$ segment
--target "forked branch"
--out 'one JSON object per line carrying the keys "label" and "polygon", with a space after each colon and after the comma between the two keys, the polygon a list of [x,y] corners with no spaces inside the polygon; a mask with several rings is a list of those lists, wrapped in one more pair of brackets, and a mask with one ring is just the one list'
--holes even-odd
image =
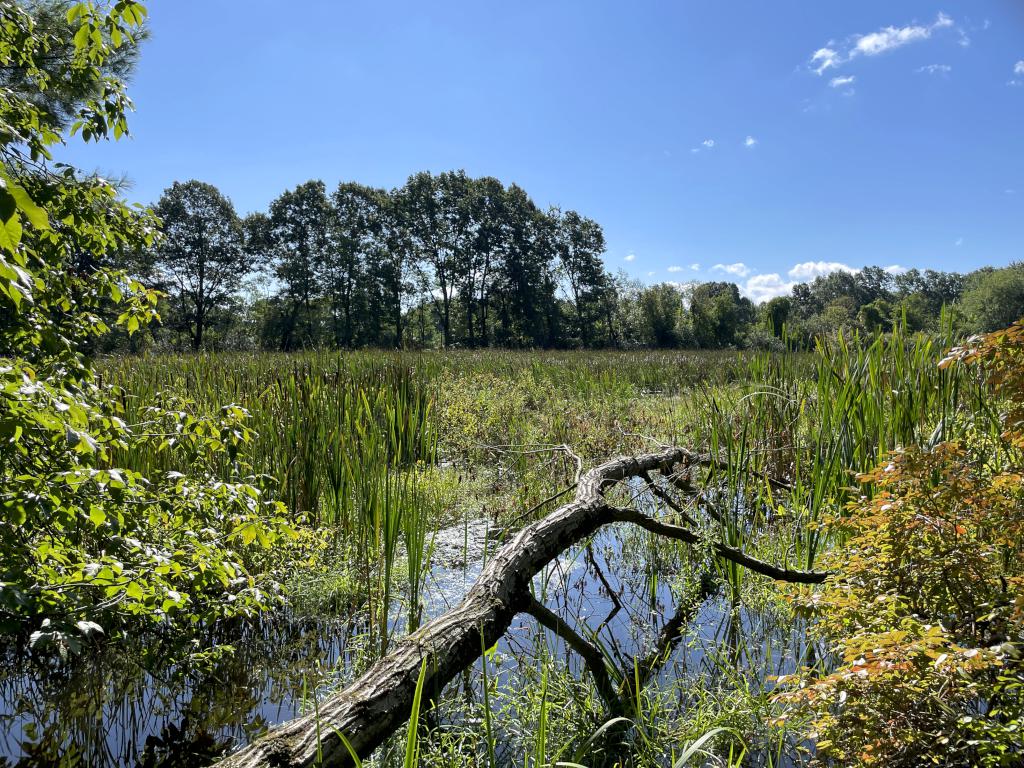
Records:
{"label": "forked branch", "polygon": [[[221,763],[226,768],[342,766],[352,765],[350,754],[337,734],[343,734],[356,753],[365,758],[407,720],[422,664],[426,660],[424,689],[436,692],[479,657],[482,647],[490,647],[500,639],[517,613],[528,611],[552,620],[534,604],[530,589],[533,577],[560,554],[608,523],[623,521],[635,523],[654,533],[692,543],[698,540],[696,532],[682,526],[660,521],[636,511],[614,508],[605,500],[605,491],[616,483],[653,472],[671,474],[673,465],[692,459],[693,454],[683,448],[666,448],[658,452],[610,459],[580,476],[574,499],[522,529],[490,559],[461,603],[398,642],[395,647],[352,684],[320,704],[318,711],[275,727]],[[767,564],[724,545],[715,545],[719,555],[772,578],[808,583],[822,581],[827,574],[792,571]],[[583,644],[576,643],[578,651],[593,657]]]}

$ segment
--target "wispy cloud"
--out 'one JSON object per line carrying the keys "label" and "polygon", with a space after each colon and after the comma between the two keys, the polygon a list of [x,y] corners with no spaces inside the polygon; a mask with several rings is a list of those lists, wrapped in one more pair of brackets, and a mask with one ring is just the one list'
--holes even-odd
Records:
{"label": "wispy cloud", "polygon": [[842,58],[838,52],[832,48],[828,47],[822,47],[813,53],[810,62],[810,67],[819,75],[823,74],[827,69],[838,67],[842,62]]}
{"label": "wispy cloud", "polygon": [[[809,69],[820,75],[831,69],[835,69],[860,56],[876,56],[899,48],[911,43],[929,39],[936,31],[954,26],[953,19],[940,11],[935,21],[928,25],[912,24],[899,27],[889,26],[867,34],[854,34],[841,44],[831,41],[825,46],[814,51],[808,63]],[[961,44],[967,38],[961,30]]]}
{"label": "wispy cloud", "polygon": [[719,271],[739,277],[745,277],[750,274],[751,270],[747,265],[741,262],[729,264],[717,264],[713,265],[712,270]]}
{"label": "wispy cloud", "polygon": [[852,75],[847,76],[841,76],[833,77],[828,84],[833,88],[838,88],[855,83],[856,77]]}
{"label": "wispy cloud", "polygon": [[952,69],[951,65],[943,64],[929,64],[916,69],[915,72],[920,73],[925,73],[931,75],[941,74],[942,75],[948,74]]}
{"label": "wispy cloud", "polygon": [[759,143],[757,139],[751,135],[748,135],[743,142],[745,147],[749,148],[753,148],[755,146]]}
{"label": "wispy cloud", "polygon": [[948,16],[940,12],[935,22],[929,26],[910,25],[902,27],[887,27],[879,31],[858,37],[854,46],[854,52],[870,56],[877,55],[903,46],[913,42],[930,38],[932,34],[936,30],[953,26],[953,20]]}
{"label": "wispy cloud", "polygon": [[962,237],[958,237],[954,243],[955,246],[958,247],[962,246],[964,242],[964,238]]}
{"label": "wispy cloud", "polygon": [[[1014,75],[1019,77],[1024,76],[1024,59],[1023,59],[1016,62],[1013,69]],[[1007,84],[1013,86],[1017,86],[1024,85],[1024,81],[1016,77],[1010,80],[1009,80]]]}
{"label": "wispy cloud", "polygon": [[788,276],[793,279],[799,281],[810,281],[817,277],[827,275],[835,272],[842,271],[855,274],[858,270],[840,262],[814,261],[807,261],[795,265],[788,272]]}
{"label": "wispy cloud", "polygon": [[673,266],[668,266],[667,271],[671,273],[681,272],[684,269],[680,266],[673,265]]}
{"label": "wispy cloud", "polygon": [[691,271],[700,271],[701,269],[701,264],[699,263],[690,263],[689,267]]}
{"label": "wispy cloud", "polygon": [[624,257],[624,261],[629,262],[633,262],[636,258],[635,254],[631,253]]}
{"label": "wispy cloud", "polygon": [[884,267],[884,271],[890,274],[895,275],[899,275],[907,273],[910,269],[901,265],[895,264]]}

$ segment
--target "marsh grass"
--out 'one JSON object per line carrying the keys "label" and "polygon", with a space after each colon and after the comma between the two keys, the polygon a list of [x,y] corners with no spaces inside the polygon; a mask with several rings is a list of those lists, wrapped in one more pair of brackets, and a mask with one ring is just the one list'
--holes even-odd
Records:
{"label": "marsh grass", "polygon": [[[898,446],[941,438],[966,425],[979,434],[999,435],[998,417],[980,382],[960,366],[942,370],[936,365],[951,337],[914,335],[899,328],[887,336],[839,338],[821,343],[813,353],[504,353],[500,352],[211,355],[108,361],[104,381],[124,387],[124,416],[131,424],[145,421],[144,403],[185,397],[197,413],[212,413],[227,400],[248,409],[255,432],[249,470],[267,490],[285,499],[296,520],[325,540],[315,567],[296,570],[286,583],[295,612],[355,614],[366,621],[362,668],[389,648],[396,634],[419,627],[435,532],[458,521],[463,527],[467,564],[471,521],[521,525],[552,510],[560,502],[540,503],[571,484],[574,466],[551,450],[508,450],[517,446],[568,444],[588,462],[669,442],[694,446],[716,459],[702,473],[703,494],[692,502],[706,542],[722,541],[791,568],[813,568],[819,554],[833,544],[827,523],[854,494],[871,493],[853,479]],[[775,725],[769,677],[779,641],[740,618],[759,611],[777,627],[800,627],[765,580],[710,556],[710,547],[694,552],[644,533],[633,546],[648,606],[665,586],[682,599],[696,573],[714,572],[722,586],[721,611],[731,617],[702,655],[698,677],[670,683],[627,666],[596,632],[587,636],[604,652],[610,676],[631,703],[628,722],[610,720],[591,683],[560,655],[545,632],[537,631],[511,685],[495,649],[483,649],[478,672],[467,674],[465,688],[481,700],[461,702],[447,693],[371,764],[488,765],[664,766],[702,764],[802,765],[801,722]],[[148,473],[174,469],[180,458],[173,451],[131,457],[130,463]]]}

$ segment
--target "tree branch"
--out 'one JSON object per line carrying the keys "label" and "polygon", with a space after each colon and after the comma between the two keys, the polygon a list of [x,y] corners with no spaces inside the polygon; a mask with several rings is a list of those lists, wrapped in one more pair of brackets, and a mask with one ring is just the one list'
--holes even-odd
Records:
{"label": "tree branch", "polygon": [[[692,454],[681,448],[667,448],[659,452],[611,459],[580,476],[574,500],[522,529],[489,560],[461,603],[401,640],[356,681],[321,704],[319,710],[276,727],[221,763],[225,768],[347,766],[353,762],[337,733],[343,734],[357,754],[365,758],[407,720],[420,671],[425,659],[425,688],[438,691],[504,634],[516,614],[532,608],[530,589],[533,577],[565,550],[590,536],[605,524],[620,521],[633,522],[653,532],[690,543],[698,542],[698,536],[688,528],[656,520],[636,511],[612,508],[603,497],[606,490],[619,482],[654,471],[665,472]],[[813,583],[823,580],[827,574],[789,571],[765,563],[719,543],[715,552],[758,573],[790,581]],[[590,650],[574,640],[574,647],[592,661],[596,660]]]}
{"label": "tree branch", "polygon": [[626,710],[608,674],[603,655],[597,647],[582,637],[570,627],[556,614],[530,595],[528,602],[524,610],[540,624],[564,640],[583,660],[594,679],[596,688],[612,714],[620,715]]}

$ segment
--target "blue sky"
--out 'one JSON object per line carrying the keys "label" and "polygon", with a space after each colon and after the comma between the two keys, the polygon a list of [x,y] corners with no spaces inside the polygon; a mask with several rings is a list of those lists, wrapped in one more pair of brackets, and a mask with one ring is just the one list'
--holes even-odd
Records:
{"label": "blue sky", "polygon": [[460,169],[522,185],[538,204],[574,209],[602,223],[608,243],[607,264],[648,282],[732,279],[757,301],[785,291],[790,283],[833,269],[866,265],[966,270],[1024,259],[1024,1],[1006,0],[959,2],[796,0],[641,2],[485,0],[470,2],[148,0],[152,33],[130,91],[136,103],[132,139],[89,148],[69,147],[60,159],[132,181],[129,198],[150,204],[171,181],[197,178],[218,185],[242,213],[264,209],[279,192],[311,178],[397,187],[414,171]]}

